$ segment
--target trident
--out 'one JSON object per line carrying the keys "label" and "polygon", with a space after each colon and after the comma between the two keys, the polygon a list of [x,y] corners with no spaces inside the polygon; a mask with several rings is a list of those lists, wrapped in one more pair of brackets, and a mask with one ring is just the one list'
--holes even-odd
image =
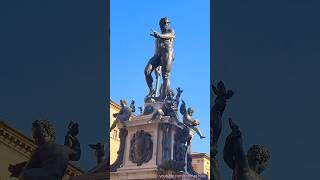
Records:
{"label": "trident", "polygon": [[158,94],[159,82],[160,78],[161,74],[160,76],[161,70],[161,66],[158,66],[155,71],[156,80],[155,95],[157,98]]}

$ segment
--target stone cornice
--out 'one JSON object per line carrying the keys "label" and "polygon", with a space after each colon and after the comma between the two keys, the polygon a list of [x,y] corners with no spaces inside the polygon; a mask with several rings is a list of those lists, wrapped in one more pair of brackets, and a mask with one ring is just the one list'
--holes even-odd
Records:
{"label": "stone cornice", "polygon": [[110,106],[114,108],[116,111],[120,111],[121,108],[119,104],[118,104],[112,100],[110,98]]}
{"label": "stone cornice", "polygon": [[1,142],[2,142],[10,147],[15,150],[19,152],[24,156],[27,158],[30,158],[31,156],[32,151],[37,147],[31,139],[23,134],[19,131],[18,130],[11,127],[3,121],[0,120],[0,138]]}
{"label": "stone cornice", "polygon": [[191,154],[192,156],[192,158],[204,158],[210,160],[210,155],[209,155],[206,153],[197,153],[195,152]]}

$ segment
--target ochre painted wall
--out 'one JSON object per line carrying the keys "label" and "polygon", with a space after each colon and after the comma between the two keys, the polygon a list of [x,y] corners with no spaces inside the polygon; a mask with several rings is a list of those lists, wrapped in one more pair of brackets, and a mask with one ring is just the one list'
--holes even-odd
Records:
{"label": "ochre painted wall", "polygon": [[[119,129],[117,127],[111,132],[110,133],[110,164],[111,164],[115,161],[117,157],[117,153],[120,145],[119,133]],[[119,105],[112,101],[110,103],[110,128],[115,119],[113,116],[114,113],[118,113],[120,109]]]}

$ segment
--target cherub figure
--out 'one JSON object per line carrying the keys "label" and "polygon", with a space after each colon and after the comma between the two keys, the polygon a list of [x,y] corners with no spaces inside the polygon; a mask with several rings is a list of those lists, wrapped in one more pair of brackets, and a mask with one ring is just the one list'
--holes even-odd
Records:
{"label": "cherub figure", "polygon": [[168,116],[173,117],[178,121],[178,110],[179,102],[181,95],[183,91],[179,88],[177,88],[177,93],[176,97],[174,93],[170,88],[168,95],[165,97],[164,102],[164,106],[160,109],[157,110],[154,114],[151,120],[148,121],[150,122],[155,119],[161,119],[163,115],[164,116]]}
{"label": "cherub figure", "polygon": [[75,143],[79,141],[78,140],[76,136],[77,136],[79,132],[79,128],[78,124],[72,121],[70,121],[68,127],[68,131],[65,137],[65,140],[64,145],[65,145],[72,148],[72,147],[76,146],[77,143]]}
{"label": "cherub figure", "polygon": [[135,112],[135,101],[133,99],[130,104],[131,111],[134,112]]}
{"label": "cherub figure", "polygon": [[[116,127],[118,123],[122,123],[124,126],[124,122],[129,120],[131,116],[133,111],[127,104],[127,103],[123,98],[122,100],[121,98],[120,103],[121,108],[119,113],[112,114],[114,115],[112,116],[116,118],[116,119],[113,123],[109,130],[110,132]],[[131,105],[132,107],[132,102]]]}
{"label": "cherub figure", "polygon": [[202,133],[198,127],[199,124],[200,126],[200,122],[198,121],[192,117],[194,112],[194,111],[190,106],[187,110],[185,102],[182,99],[182,103],[180,107],[180,112],[183,116],[183,123],[188,127],[196,131],[196,132],[200,137],[201,139],[206,137],[202,135]]}
{"label": "cherub figure", "polygon": [[211,110],[211,119],[213,126],[212,134],[213,142],[213,149],[216,149],[219,138],[221,133],[222,127],[222,116],[225,109],[227,100],[231,98],[233,96],[234,92],[231,90],[226,90],[224,83],[221,81],[219,81],[219,82],[216,89],[216,87],[212,85],[212,89],[216,97],[213,108]]}
{"label": "cherub figure", "polygon": [[223,113],[225,109],[226,105],[226,100],[230,99],[233,95],[235,93],[231,90],[226,90],[224,83],[221,81],[219,81],[217,85],[217,89],[213,84],[212,87],[213,91],[216,96],[217,96],[215,100],[215,104],[214,105],[219,112]]}
{"label": "cherub figure", "polygon": [[232,131],[228,136],[225,143],[223,155],[224,156],[224,160],[229,167],[233,170],[233,180],[264,180],[260,174],[264,171],[267,161],[270,159],[271,155],[270,151],[265,147],[261,145],[253,145],[248,151],[246,155],[243,146],[242,136],[238,126],[234,123],[230,117],[229,124]]}
{"label": "cherub figure", "polygon": [[180,98],[183,91],[180,87],[175,90],[177,90],[177,94],[175,97],[175,93],[170,89],[168,95],[164,100],[164,106],[163,110],[164,114],[169,116],[174,117],[178,120],[178,110]]}

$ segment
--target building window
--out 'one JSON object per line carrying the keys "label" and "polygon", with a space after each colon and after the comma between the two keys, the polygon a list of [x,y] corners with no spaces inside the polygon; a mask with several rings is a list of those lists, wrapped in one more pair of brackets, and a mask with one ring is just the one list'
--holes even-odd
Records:
{"label": "building window", "polygon": [[113,138],[114,138],[114,132],[112,132],[114,131],[110,132],[110,137]]}
{"label": "building window", "polygon": [[117,131],[115,130],[113,130],[110,135],[111,138],[116,139],[117,137]]}

